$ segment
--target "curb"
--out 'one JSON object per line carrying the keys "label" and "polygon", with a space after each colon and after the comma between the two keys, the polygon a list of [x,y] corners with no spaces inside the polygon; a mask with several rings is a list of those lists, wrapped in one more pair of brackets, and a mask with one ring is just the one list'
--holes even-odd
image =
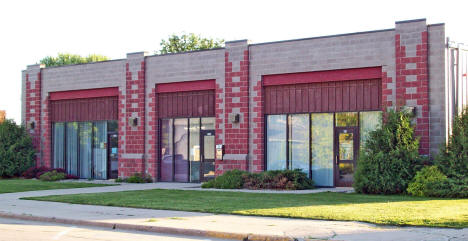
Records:
{"label": "curb", "polygon": [[212,231],[166,227],[150,226],[133,224],[113,223],[68,219],[49,217],[44,217],[21,214],[0,213],[0,218],[7,218],[31,221],[46,222],[59,223],[73,225],[96,227],[113,229],[126,230],[139,231],[170,234],[192,236],[206,237],[226,239],[230,239],[248,241],[293,241],[298,239],[285,236],[267,235],[263,235],[240,233],[236,233]]}

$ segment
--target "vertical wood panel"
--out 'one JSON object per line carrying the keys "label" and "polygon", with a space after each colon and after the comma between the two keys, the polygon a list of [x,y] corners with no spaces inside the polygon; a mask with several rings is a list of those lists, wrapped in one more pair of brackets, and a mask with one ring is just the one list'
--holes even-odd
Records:
{"label": "vertical wood panel", "polygon": [[159,111],[158,114],[159,118],[189,117],[214,116],[215,112],[215,94],[214,90],[203,90],[201,91],[173,92],[163,93],[158,94],[158,107]]}
{"label": "vertical wood panel", "polygon": [[360,111],[369,110],[381,110],[381,83],[380,79],[374,79],[372,80],[360,80],[336,82],[314,83],[307,84],[268,86],[265,87],[265,113],[270,114],[320,112]]}

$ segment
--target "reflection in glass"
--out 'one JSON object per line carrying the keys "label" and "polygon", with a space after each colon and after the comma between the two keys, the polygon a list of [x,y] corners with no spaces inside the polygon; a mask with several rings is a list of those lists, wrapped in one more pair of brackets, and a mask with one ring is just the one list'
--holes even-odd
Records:
{"label": "reflection in glass", "polygon": [[309,119],[309,114],[299,114],[297,115],[289,115],[289,169],[293,170],[296,169],[300,169],[309,176]]}
{"label": "reflection in glass", "polygon": [[215,130],[215,118],[213,117],[204,117],[206,118],[201,118],[201,129],[204,130]]}
{"label": "reflection in glass", "polygon": [[311,114],[311,127],[312,143],[311,147],[312,153],[312,177],[315,185],[320,186],[333,186],[333,157],[334,153],[333,148],[333,128],[333,113],[318,113],[316,114]]}
{"label": "reflection in glass", "polygon": [[360,115],[360,145],[362,148],[364,144],[368,138],[370,132],[375,130],[379,128],[381,124],[382,120],[382,112],[380,111],[373,111],[369,112],[361,112]]}
{"label": "reflection in glass", "polygon": [[342,112],[340,113],[335,113],[336,121],[336,125],[337,127],[356,126],[358,125],[358,113],[356,112]]}
{"label": "reflection in glass", "polygon": [[353,133],[339,133],[339,156],[340,160],[353,160],[354,158],[354,149],[353,147],[354,143],[353,136],[354,138]]}
{"label": "reflection in glass", "polygon": [[107,122],[103,121],[94,123],[94,145],[93,149],[94,165],[94,178],[99,179],[107,179]]}
{"label": "reflection in glass", "polygon": [[66,124],[66,150],[67,170],[68,174],[78,176],[78,123],[76,122],[70,122]]}
{"label": "reflection in glass", "polygon": [[80,164],[80,177],[83,178],[91,178],[92,176],[91,171],[92,145],[91,147],[92,141],[92,123],[88,122],[80,122],[79,125],[79,136],[80,144],[79,148],[80,158],[79,162]]}
{"label": "reflection in glass", "polygon": [[267,120],[267,170],[282,170],[286,169],[286,133],[286,115],[268,115]]}
{"label": "reflection in glass", "polygon": [[346,182],[351,182],[353,181],[354,169],[354,164],[352,163],[346,163],[340,162],[339,165],[339,177],[341,181]]}
{"label": "reflection in glass", "polygon": [[174,119],[174,143],[175,153],[174,157],[175,167],[175,175],[174,180],[180,182],[188,182],[188,167],[189,169],[188,160],[188,119]]}
{"label": "reflection in glass", "polygon": [[173,124],[173,119],[163,119],[161,125],[161,181],[173,181],[173,152],[172,148],[173,138],[173,132],[172,128]]}
{"label": "reflection in glass", "polygon": [[200,180],[200,119],[198,118],[192,118],[188,120],[190,121],[189,135],[189,148],[190,168],[190,182],[199,182]]}
{"label": "reflection in glass", "polygon": [[203,146],[204,150],[203,151],[204,160],[203,167],[204,165],[203,172],[203,173],[205,180],[210,178],[214,178],[215,172],[214,160],[215,156],[215,136],[213,135],[205,135],[203,139]]}
{"label": "reflection in glass", "polygon": [[55,123],[54,126],[54,163],[53,167],[56,168],[65,168],[64,151],[64,137],[65,127],[64,123]]}

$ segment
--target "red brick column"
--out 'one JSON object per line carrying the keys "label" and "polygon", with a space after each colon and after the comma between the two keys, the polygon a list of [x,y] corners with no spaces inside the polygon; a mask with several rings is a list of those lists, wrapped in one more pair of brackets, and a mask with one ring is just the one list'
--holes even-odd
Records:
{"label": "red brick column", "polygon": [[256,172],[260,172],[265,170],[264,163],[264,153],[265,149],[264,144],[264,99],[262,81],[257,81],[257,84],[253,86],[253,90],[251,90],[252,100],[251,112],[252,118],[253,132],[251,136],[253,145],[252,152],[252,164],[249,171]]}
{"label": "red brick column", "polygon": [[26,118],[24,122],[32,138],[33,145],[36,150],[36,166],[42,166],[46,164],[42,160],[41,137],[41,68],[44,66],[36,65],[31,65],[27,67],[25,78],[26,93],[26,97],[25,114]]}
{"label": "red brick column", "polygon": [[[223,173],[227,170],[235,169],[248,170],[249,134],[249,54],[247,41],[226,42],[225,63],[225,75],[224,98],[224,106],[220,97],[223,93],[218,89],[221,88],[217,84],[216,111],[217,118],[224,111],[224,137],[225,151],[224,160],[216,162],[216,174],[218,175]],[[220,125],[217,121],[217,135],[221,135],[218,131]],[[238,122],[233,121],[234,116],[238,116]]]}
{"label": "red brick column", "polygon": [[[145,160],[144,156],[145,152],[145,64],[144,53],[133,53],[127,55],[126,72],[126,82],[125,91],[121,93],[123,104],[118,107],[125,109],[120,111],[120,115],[125,117],[120,119],[119,124],[119,148],[123,146],[119,154],[119,177],[126,177],[138,172],[139,173],[145,172]],[[133,118],[137,118],[137,125],[130,123]]]}
{"label": "red brick column", "polygon": [[416,120],[415,133],[420,139],[420,154],[428,155],[430,146],[429,126],[429,91],[428,68],[428,37],[427,26],[425,20],[418,20],[407,22],[397,22],[396,26],[395,45],[396,73],[396,107],[400,109],[404,106],[416,108]]}
{"label": "red brick column", "polygon": [[157,100],[156,89],[154,86],[149,94],[149,103],[148,118],[149,116],[148,123],[148,148],[147,153],[148,151],[147,162],[147,173],[151,175],[156,181],[158,177],[158,169],[159,165],[158,154],[158,134],[159,126],[157,112]]}
{"label": "red brick column", "polygon": [[52,139],[51,132],[50,111],[50,102],[48,94],[47,95],[43,101],[42,118],[42,125],[41,130],[42,128],[42,143],[41,147],[42,151],[42,161],[43,165],[48,167],[52,167],[52,158],[51,153],[52,149],[51,145],[52,145],[51,141]]}

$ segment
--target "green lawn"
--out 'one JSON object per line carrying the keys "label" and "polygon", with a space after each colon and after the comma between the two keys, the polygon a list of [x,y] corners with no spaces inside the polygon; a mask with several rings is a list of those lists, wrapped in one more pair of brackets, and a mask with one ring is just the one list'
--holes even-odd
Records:
{"label": "green lawn", "polygon": [[359,194],[331,193],[303,194],[271,194],[228,192],[202,191],[164,190],[156,189],[152,190],[118,192],[110,193],[88,194],[54,196],[27,198],[25,199],[63,202],[79,204],[86,204],[129,207],[172,210],[195,211],[214,213],[286,217],[314,219],[360,221],[378,224],[430,226],[437,227],[453,227],[457,228],[468,227],[468,199],[449,199],[421,198],[406,196],[363,195]]}
{"label": "green lawn", "polygon": [[38,180],[28,179],[0,179],[0,193],[7,193],[20,192],[41,190],[58,189],[76,188],[91,187],[107,186],[108,185],[102,184],[79,183],[77,182],[47,182]]}

